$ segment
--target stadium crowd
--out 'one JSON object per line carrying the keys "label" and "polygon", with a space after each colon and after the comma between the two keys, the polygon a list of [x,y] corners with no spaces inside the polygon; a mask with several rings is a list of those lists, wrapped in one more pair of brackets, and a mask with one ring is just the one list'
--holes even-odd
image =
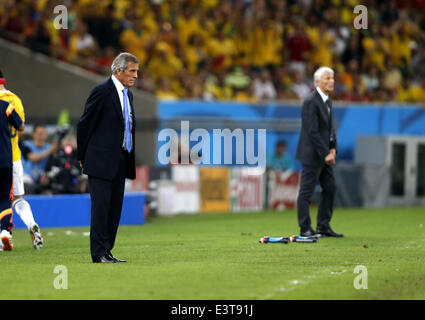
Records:
{"label": "stadium crowd", "polygon": [[[75,64],[95,73],[109,74],[111,62],[119,51],[128,51],[137,56],[141,63],[141,70],[136,87],[153,93],[164,100],[178,98],[251,102],[268,99],[303,99],[313,86],[312,73],[319,65],[327,65],[335,70],[336,83],[335,94],[337,100],[380,102],[396,101],[405,102],[425,102],[425,0],[362,1],[368,11],[368,29],[356,29],[352,24],[357,15],[352,12],[358,1],[350,0],[150,0],[143,1],[131,0],[102,1],[90,0],[3,0],[0,9],[0,36],[28,47],[35,51]],[[68,29],[54,29],[54,19],[58,16],[54,12],[55,5],[66,5],[68,12]]]}

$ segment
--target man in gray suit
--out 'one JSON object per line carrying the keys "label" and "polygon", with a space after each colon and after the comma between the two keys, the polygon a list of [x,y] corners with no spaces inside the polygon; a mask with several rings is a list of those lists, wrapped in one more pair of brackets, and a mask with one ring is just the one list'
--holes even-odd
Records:
{"label": "man in gray suit", "polygon": [[[305,100],[302,107],[302,126],[296,156],[298,160],[302,163],[301,182],[298,198],[298,220],[302,236],[315,236],[313,235],[336,237],[343,237],[343,235],[337,233],[332,230],[329,224],[332,216],[334,198],[336,190],[332,166],[335,162],[337,150],[337,141],[333,121],[332,103],[329,96],[334,91],[334,72],[331,68],[325,67],[321,67],[314,73],[314,80],[316,87],[308,96]],[[322,195],[318,209],[317,224],[316,233],[311,226],[309,210],[311,199],[315,186],[319,180],[322,188]]]}

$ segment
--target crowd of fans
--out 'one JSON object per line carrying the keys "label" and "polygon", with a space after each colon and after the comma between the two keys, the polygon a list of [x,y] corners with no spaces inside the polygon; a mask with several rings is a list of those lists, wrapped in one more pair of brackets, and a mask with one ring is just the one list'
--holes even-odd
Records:
{"label": "crowd of fans", "polygon": [[[362,1],[368,11],[367,29],[355,29],[353,22],[357,15],[352,11],[359,1],[349,0],[123,0],[107,1],[85,0],[36,1],[31,0],[4,0],[5,5],[0,10],[0,36],[29,47],[33,50],[78,65],[95,73],[109,74],[112,60],[119,51],[128,51],[137,56],[141,63],[141,71],[136,87],[154,93],[161,99],[174,99],[179,98],[252,102],[270,99],[303,99],[313,86],[312,74],[317,67],[323,65],[332,67],[336,72],[335,99],[351,101],[377,101],[425,102],[425,0]],[[68,29],[54,29],[55,14],[53,8],[60,4],[66,6],[68,11]]]}

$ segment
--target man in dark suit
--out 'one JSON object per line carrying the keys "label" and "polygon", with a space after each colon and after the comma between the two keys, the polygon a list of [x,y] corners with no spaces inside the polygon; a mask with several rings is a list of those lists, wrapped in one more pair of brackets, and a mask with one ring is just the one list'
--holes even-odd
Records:
{"label": "man in dark suit", "polygon": [[[335,162],[337,147],[337,141],[333,121],[332,103],[329,96],[333,92],[334,86],[334,74],[333,70],[327,67],[321,67],[314,73],[314,80],[316,87],[305,100],[302,107],[302,126],[296,155],[298,160],[302,163],[301,182],[297,203],[298,209],[298,220],[302,236],[319,236],[342,237],[344,235],[334,232],[329,225],[333,212],[333,205],[336,189],[332,166]],[[311,226],[309,210],[312,195],[318,180],[322,188],[322,195],[318,210],[316,233]]]}
{"label": "man in dark suit", "polygon": [[107,263],[116,262],[127,262],[113,257],[111,251],[114,245],[121,213],[124,193],[125,178],[135,179],[135,131],[136,121],[134,113],[133,94],[127,89],[133,86],[137,77],[140,63],[136,57],[128,53],[121,53],[114,60],[111,66],[112,74],[111,78],[97,85],[90,93],[85,105],[84,112],[79,121],[77,128],[78,157],[83,167],[83,172],[89,176],[89,188],[91,203],[90,248],[93,262]]}

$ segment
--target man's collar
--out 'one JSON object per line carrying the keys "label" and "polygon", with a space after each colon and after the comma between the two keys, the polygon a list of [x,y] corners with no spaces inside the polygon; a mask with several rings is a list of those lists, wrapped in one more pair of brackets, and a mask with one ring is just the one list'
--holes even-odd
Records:
{"label": "man's collar", "polygon": [[329,96],[324,93],[317,85],[316,88],[317,91],[320,95],[324,103],[325,102],[329,99]]}
{"label": "man's collar", "polygon": [[121,91],[125,88],[123,84],[113,75],[112,74],[111,78],[114,84],[119,92],[123,92]]}

